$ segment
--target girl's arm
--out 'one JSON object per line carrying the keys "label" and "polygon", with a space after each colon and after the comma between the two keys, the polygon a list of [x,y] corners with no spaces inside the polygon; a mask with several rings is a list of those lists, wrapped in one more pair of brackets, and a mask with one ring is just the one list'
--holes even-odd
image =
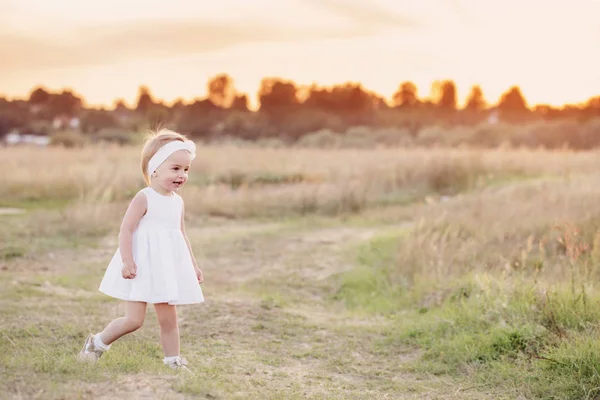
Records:
{"label": "girl's arm", "polygon": [[199,282],[202,282],[203,278],[202,273],[199,268],[197,262],[193,253],[191,245],[188,237],[185,230],[185,221],[184,223],[185,208],[183,204],[182,208],[181,223],[181,229],[193,262]]}
{"label": "girl's arm", "polygon": [[147,201],[146,197],[143,193],[139,192],[132,200],[126,212],[120,227],[119,238],[119,247],[123,263],[129,266],[133,266],[134,262],[132,249],[133,235],[138,225],[140,220],[146,212],[147,206]]}

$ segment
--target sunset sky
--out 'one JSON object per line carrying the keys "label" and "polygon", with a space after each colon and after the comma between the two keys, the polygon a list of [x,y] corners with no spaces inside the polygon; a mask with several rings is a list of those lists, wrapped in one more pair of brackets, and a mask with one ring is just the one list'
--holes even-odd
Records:
{"label": "sunset sky", "polygon": [[231,75],[238,90],[249,93],[253,102],[261,77],[274,76],[292,79],[301,84],[326,84],[358,81],[389,98],[401,81],[410,80],[417,84],[421,96],[429,95],[431,82],[437,79],[453,79],[457,84],[461,103],[472,84],[480,84],[488,101],[494,102],[510,85],[519,84],[531,104],[548,103],[556,105],[583,101],[600,92],[600,0],[369,0],[128,0],[0,0],[0,94],[11,97],[25,97],[36,84],[54,90],[71,87],[91,104],[110,104],[120,96],[132,104],[140,84],[148,85],[155,96],[171,101],[180,96],[187,100],[205,96],[207,78],[223,72]]}

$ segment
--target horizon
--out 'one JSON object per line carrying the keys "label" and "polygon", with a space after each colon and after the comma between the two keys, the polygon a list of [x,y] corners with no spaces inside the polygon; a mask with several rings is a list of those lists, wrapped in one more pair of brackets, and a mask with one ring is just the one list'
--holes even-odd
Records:
{"label": "horizon", "polygon": [[403,80],[415,83],[420,98],[429,98],[431,85],[436,80],[454,80],[459,104],[463,104],[472,85],[480,85],[488,103],[495,103],[511,86],[518,86],[530,105],[545,104],[560,107],[584,102],[600,93],[600,58],[592,51],[600,41],[600,30],[593,16],[600,15],[600,2],[591,0],[545,2],[532,0],[525,5],[513,0],[502,3],[467,0],[424,0],[418,3],[399,3],[383,0],[365,6],[355,0],[289,0],[284,3],[271,0],[258,0],[251,5],[240,0],[224,0],[218,4],[189,3],[179,0],[165,4],[157,0],[121,4],[116,0],[85,4],[67,0],[52,4],[37,0],[0,0],[0,42],[10,55],[0,67],[0,93],[6,97],[24,99],[37,86],[53,92],[69,89],[82,96],[89,107],[113,107],[116,100],[121,99],[134,106],[140,86],[147,86],[155,98],[169,104],[180,98],[187,102],[206,96],[206,84],[210,78],[221,73],[229,74],[239,92],[246,93],[253,108],[257,105],[256,94],[262,78],[275,77],[295,82],[299,86],[326,86],[355,82],[389,100]]}
{"label": "horizon", "polygon": [[[135,109],[140,91],[143,87],[148,90],[153,100],[168,107],[172,107],[178,102],[188,105],[198,101],[208,99],[208,93],[189,98],[178,97],[168,101],[155,95],[151,87],[144,85],[140,85],[136,91],[134,98],[130,101],[122,97],[116,97],[111,101],[105,104],[90,104],[86,99],[85,95],[76,90],[76,88],[66,87],[53,89],[42,85],[32,87],[25,95],[12,97],[6,96],[0,92],[0,98],[4,98],[10,101],[28,101],[34,90],[41,89],[51,94],[59,94],[64,91],[68,91],[80,98],[84,107],[91,109],[99,109],[114,110],[118,103],[123,103],[127,108]],[[482,91],[487,106],[492,107],[496,106],[500,102],[502,95],[507,93],[515,87],[520,91],[529,109],[533,110],[537,106],[550,106],[557,109],[563,109],[569,106],[583,106],[590,100],[600,97],[600,91],[587,98],[578,101],[555,105],[547,102],[534,103],[530,101],[526,93],[524,93],[519,85],[513,85],[505,89],[498,98],[493,99],[486,95],[485,88],[478,85]],[[359,84],[367,92],[382,96],[382,94],[369,88],[364,86],[361,82],[341,82],[330,85],[319,85],[315,82],[312,83],[319,89],[330,89],[336,86],[342,86],[348,84]],[[254,93],[249,93],[237,92],[238,95],[246,95],[248,100],[248,108],[252,111],[256,111],[260,109],[260,103],[258,99],[258,92]],[[456,103],[457,109],[462,109],[466,104],[469,93],[465,93],[464,96],[457,95]],[[419,91],[417,98],[423,103],[436,100],[431,97],[431,93],[423,94]],[[284,82],[292,82],[300,90],[304,88],[310,88],[310,86],[303,86],[295,82],[284,77],[269,77]],[[392,96],[388,97],[384,95],[383,99],[388,106],[393,106],[393,101]],[[229,75],[225,73],[217,75]],[[453,82],[451,78],[447,81]]]}

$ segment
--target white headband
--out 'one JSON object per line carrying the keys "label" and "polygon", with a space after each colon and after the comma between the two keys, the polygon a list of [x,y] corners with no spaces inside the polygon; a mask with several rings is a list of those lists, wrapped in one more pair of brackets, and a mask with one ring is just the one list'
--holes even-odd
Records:
{"label": "white headband", "polygon": [[191,153],[192,157],[192,161],[195,157],[195,146],[194,142],[187,140],[185,142],[178,140],[174,140],[161,147],[151,158],[148,163],[147,170],[148,174],[153,174],[156,170],[170,155],[179,150],[186,150]]}

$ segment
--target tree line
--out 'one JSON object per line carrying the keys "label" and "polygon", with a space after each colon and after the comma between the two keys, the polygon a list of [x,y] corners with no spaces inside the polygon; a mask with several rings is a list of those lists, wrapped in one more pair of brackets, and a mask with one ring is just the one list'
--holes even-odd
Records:
{"label": "tree line", "polygon": [[[225,136],[253,140],[265,138],[276,138],[293,143],[305,135],[324,130],[341,134],[356,126],[375,128],[398,128],[416,137],[425,127],[436,126],[451,129],[458,127],[493,123],[520,124],[542,121],[568,120],[583,123],[600,115],[600,95],[578,104],[567,104],[561,107],[545,105],[530,105],[518,86],[509,87],[496,102],[491,103],[485,98],[482,88],[476,85],[472,87],[463,107],[459,107],[456,85],[451,79],[433,82],[428,96],[420,96],[415,84],[408,81],[400,83],[392,97],[388,99],[358,83],[349,82],[330,86],[299,86],[293,81],[280,78],[263,78],[256,94],[258,110],[250,110],[248,94],[237,92],[232,78],[226,74],[220,74],[209,79],[206,85],[206,96],[189,101],[178,100],[170,104],[155,98],[147,86],[139,86],[136,104],[130,107],[122,100],[117,100],[111,108],[95,108],[86,106],[84,98],[71,90],[52,92],[42,87],[35,87],[25,100],[10,100],[0,97],[0,137],[13,130],[37,134],[50,134],[57,129],[76,129],[85,134],[93,135],[106,130],[138,130],[150,126],[170,126],[196,139],[213,139]],[[76,126],[65,127],[55,120],[77,118],[79,122]]]}

